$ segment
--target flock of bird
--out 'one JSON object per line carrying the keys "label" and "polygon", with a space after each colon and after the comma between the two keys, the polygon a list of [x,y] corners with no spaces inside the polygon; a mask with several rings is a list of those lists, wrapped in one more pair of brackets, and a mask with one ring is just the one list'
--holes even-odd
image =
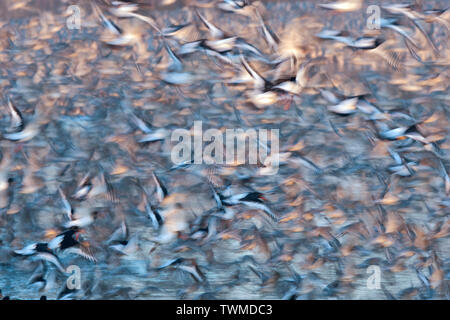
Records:
{"label": "flock of bird", "polygon": [[[3,97],[0,181],[0,297],[78,299],[187,298],[191,299],[242,298],[310,299],[323,298],[450,299],[450,249],[450,213],[448,67],[450,11],[445,6],[429,8],[419,1],[408,4],[380,3],[379,29],[366,27],[366,16],[354,19],[367,8],[363,0],[342,0],[324,4],[237,0],[189,1],[180,7],[172,0],[150,5],[107,0],[84,2],[80,29],[68,30],[64,22],[69,16],[62,4],[57,14],[37,11],[32,1],[11,1],[10,12],[26,11],[25,17],[2,22],[0,89]],[[266,165],[170,163],[170,133],[176,128],[190,129],[195,119],[212,128],[280,128],[280,170],[274,175],[263,175],[273,169]],[[367,268],[373,264],[381,268],[381,287],[373,291],[366,288]],[[70,288],[68,265],[81,266],[82,288]]]}

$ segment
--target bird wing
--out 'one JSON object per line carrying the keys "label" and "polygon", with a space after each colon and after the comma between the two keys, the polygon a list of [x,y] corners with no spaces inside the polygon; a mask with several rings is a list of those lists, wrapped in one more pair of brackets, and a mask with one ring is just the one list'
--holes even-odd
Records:
{"label": "bird wing", "polygon": [[72,253],[80,256],[88,260],[93,262],[97,262],[97,259],[89,252],[85,249],[83,250],[82,248],[76,247],[71,247],[67,249],[66,248],[65,252]]}

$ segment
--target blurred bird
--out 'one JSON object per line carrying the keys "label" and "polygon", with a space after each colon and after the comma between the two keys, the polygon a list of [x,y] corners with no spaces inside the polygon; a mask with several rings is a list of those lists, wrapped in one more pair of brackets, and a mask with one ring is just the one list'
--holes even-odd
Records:
{"label": "blurred bird", "polygon": [[274,85],[269,81],[262,76],[255,70],[250,66],[242,55],[241,61],[245,71],[251,76],[253,83],[253,91],[249,93],[250,99],[255,106],[260,107],[265,107],[274,103],[278,100],[277,94],[274,90]]}
{"label": "blurred bird", "polygon": [[80,181],[75,192],[71,197],[77,200],[81,200],[85,199],[92,188],[91,174],[88,172]]}
{"label": "blurred bird", "polygon": [[295,76],[288,79],[277,79],[276,83],[273,88],[293,95],[298,95],[301,93],[302,89],[308,87],[309,81],[308,72],[309,68],[312,64],[312,60],[308,60],[301,64]]}
{"label": "blurred bird", "polygon": [[380,38],[370,37],[362,37],[354,39],[346,35],[343,32],[334,30],[323,30],[319,33],[315,35],[319,38],[324,39],[334,40],[345,44],[349,47],[357,49],[373,49],[379,46],[383,42]]}
{"label": "blurred bird", "polygon": [[138,248],[138,240],[137,236],[130,237],[128,228],[125,221],[122,221],[121,226],[116,230],[114,232],[111,236],[107,241],[107,243],[111,249],[120,253],[124,255],[130,255],[136,252]]}
{"label": "blurred bird", "polygon": [[183,42],[187,42],[196,40],[199,36],[196,31],[194,26],[193,23],[189,22],[188,23],[174,24],[172,24],[162,29],[162,33],[164,37],[177,39]]}
{"label": "blurred bird", "polygon": [[219,9],[220,9],[227,12],[230,12],[246,16],[252,17],[254,14],[254,8],[250,3],[248,0],[224,0],[220,2],[217,5]]}
{"label": "blurred bird", "polygon": [[339,104],[330,106],[327,107],[328,110],[337,114],[343,115],[347,115],[355,113],[358,109],[357,108],[358,98],[356,97],[357,98],[352,98],[346,99],[340,102]]}
{"label": "blurred bird", "polygon": [[6,301],[6,300],[10,300],[10,297],[8,296],[4,296],[2,291],[0,288],[0,299]]}
{"label": "blurred bird", "polygon": [[161,270],[166,268],[170,268],[177,269],[184,271],[190,274],[194,280],[198,282],[202,282],[206,280],[205,276],[204,275],[198,266],[195,260],[195,259],[176,258],[176,259],[171,260],[164,264],[158,267],[157,270]]}
{"label": "blurred bird", "polygon": [[231,206],[241,204],[245,205],[251,208],[258,209],[264,211],[273,221],[277,222],[278,218],[271,210],[266,204],[264,204],[263,200],[266,200],[262,194],[258,192],[249,192],[245,193],[239,194],[234,195],[226,196],[219,194],[220,199],[223,205],[227,206]]}
{"label": "blurred bird", "polygon": [[48,244],[40,242],[41,243],[33,243],[23,248],[24,249],[14,250],[14,254],[24,256],[35,258],[38,260],[49,262],[56,266],[59,271],[64,274],[66,273],[65,269],[57,256],[52,251],[48,246]]}
{"label": "blurred bird", "polygon": [[152,172],[152,176],[156,186],[156,190],[157,198],[160,203],[168,196],[168,192],[167,189],[161,181],[154,172]]}
{"label": "blurred bird", "polygon": [[435,54],[439,55],[439,52],[436,46],[421,24],[419,20],[424,18],[423,16],[417,12],[413,10],[411,5],[405,4],[392,4],[388,5],[385,5],[381,7],[391,13],[397,14],[401,14],[405,16],[412,21],[417,28],[422,34],[425,38],[433,50]]}
{"label": "blurred bird", "polygon": [[162,225],[164,222],[158,208],[152,205],[149,200],[149,195],[147,191],[138,179],[137,183],[139,188],[142,190],[142,199],[139,210],[144,210],[148,217],[152,222],[152,225],[155,230],[159,230]]}
{"label": "blurred bird", "polygon": [[33,121],[29,122],[26,126],[22,127],[22,130],[15,132],[5,133],[3,134],[3,138],[4,138],[11,141],[18,141],[23,142],[28,141],[32,139],[39,134],[40,125],[37,121],[36,119]]}
{"label": "blurred bird", "polygon": [[101,21],[108,31],[117,36],[121,35],[123,34],[123,30],[116,25],[113,21],[108,19],[97,5],[95,2],[91,2],[91,5],[97,16]]}
{"label": "blurred bird", "polygon": [[80,298],[83,294],[83,292],[82,290],[75,287],[73,288],[69,288],[68,283],[68,281],[64,281],[64,285],[63,286],[58,293],[57,298],[59,300],[67,300]]}
{"label": "blurred bird", "polygon": [[43,293],[48,291],[50,290],[54,287],[56,279],[55,274],[56,273],[50,272],[48,271],[44,263],[40,263],[26,284],[32,287],[37,289],[39,293]]}
{"label": "blurred bird", "polygon": [[72,217],[72,220],[65,223],[64,222],[64,227],[67,228],[75,227],[80,228],[84,228],[94,223],[97,218],[99,214],[100,213],[96,210],[89,207],[80,207]]}
{"label": "blurred bird", "polygon": [[222,30],[217,27],[206,19],[198,10],[199,9],[195,9],[195,12],[207,29],[213,39],[222,39],[226,37],[229,37],[229,35],[226,36],[226,33]]}
{"label": "blurred bird", "polygon": [[11,180],[8,176],[10,169],[12,165],[11,153],[9,152],[3,152],[2,154],[2,158],[0,164],[0,209],[7,207],[10,201],[10,186],[12,181]]}
{"label": "blurred bird", "polygon": [[109,8],[109,12],[117,17],[122,18],[136,18],[148,24],[160,34],[162,34],[161,30],[156,24],[155,20],[153,18],[149,17],[137,13],[135,12],[139,9],[138,4],[132,3],[126,3],[119,1],[113,1],[112,4],[113,6]]}
{"label": "blurred bird", "polygon": [[23,117],[21,113],[13,104],[11,100],[8,95],[7,100],[8,109],[11,117],[10,122],[10,127],[8,128],[8,132],[11,133],[19,132],[23,130],[24,128],[24,121]]}
{"label": "blurred bird", "polygon": [[442,160],[439,160],[440,165],[440,169],[442,176],[444,180],[444,188],[447,195],[450,195],[450,178],[444,164],[443,164]]}
{"label": "blurred bird", "polygon": [[280,39],[265,21],[257,9],[256,13],[259,20],[260,26],[262,30],[265,40],[269,47],[273,52],[277,52],[279,44],[280,44]]}
{"label": "blurred bird", "polygon": [[450,31],[450,23],[446,20],[448,20],[448,16],[450,13],[450,7],[445,8],[447,9],[439,9],[425,10],[422,15],[418,16],[426,22],[429,23],[435,22],[435,21],[440,23],[446,27],[447,31]]}
{"label": "blurred bird", "polygon": [[64,213],[70,222],[73,218],[73,215],[74,211],[67,198],[61,188],[58,188],[58,191],[60,195],[63,204],[64,212]]}
{"label": "blurred bird", "polygon": [[94,198],[100,196],[104,197],[110,201],[114,203],[116,197],[114,189],[109,181],[106,176],[105,170],[99,165],[99,174],[96,176],[94,176],[89,172],[81,179],[77,187],[76,191],[72,194],[71,198],[78,200],[83,201],[89,198]]}
{"label": "blurred bird", "polygon": [[143,134],[136,137],[139,143],[147,143],[159,141],[162,141],[166,139],[168,135],[168,130],[161,128],[152,128],[150,124],[146,121],[140,118],[131,112],[130,115],[132,121],[139,130],[143,132]]}

